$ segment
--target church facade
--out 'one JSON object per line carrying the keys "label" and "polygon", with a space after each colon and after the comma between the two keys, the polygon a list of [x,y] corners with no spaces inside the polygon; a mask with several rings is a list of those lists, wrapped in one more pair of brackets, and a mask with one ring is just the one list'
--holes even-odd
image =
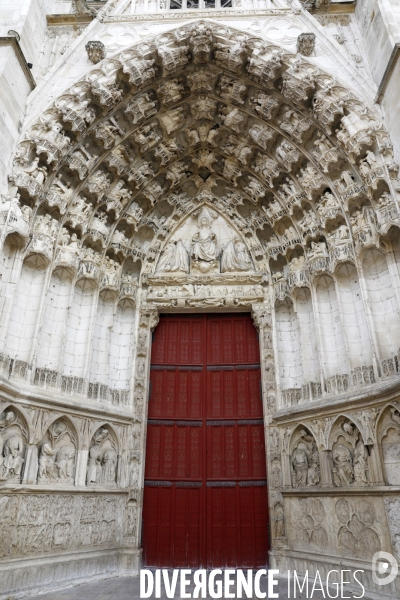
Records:
{"label": "church facade", "polygon": [[[263,0],[21,0],[1,3],[0,70],[0,311],[0,598],[16,597],[91,580],[137,573],[141,566],[268,566],[301,574],[347,569],[363,571],[363,584],[372,597],[399,597],[399,578],[383,586],[375,578],[371,560],[377,552],[387,552],[400,562],[400,159],[399,76],[400,19],[395,1]],[[162,549],[170,540],[191,539],[172,564]],[[210,547],[210,535],[221,540],[220,553]],[[254,556],[243,551],[247,539],[254,540]],[[236,554],[228,556],[235,538]]]}

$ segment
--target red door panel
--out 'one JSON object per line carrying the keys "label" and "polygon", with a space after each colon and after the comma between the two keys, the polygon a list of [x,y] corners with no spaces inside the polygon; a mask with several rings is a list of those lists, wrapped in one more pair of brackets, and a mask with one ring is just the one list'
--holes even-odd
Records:
{"label": "red door panel", "polygon": [[189,370],[189,367],[173,368],[175,367],[164,368],[157,366],[151,366],[150,379],[151,389],[149,403],[148,418],[193,419],[202,419],[203,389],[203,375],[201,367],[194,367]]}
{"label": "red door panel", "polygon": [[243,423],[231,421],[207,421],[207,480],[266,479],[264,432],[262,423],[247,421]]}
{"label": "red door panel", "polygon": [[147,439],[143,520],[143,556],[145,565],[169,567],[258,567],[266,565],[268,546],[268,518],[265,450],[258,337],[249,315],[162,315],[153,340]]}
{"label": "red door panel", "polygon": [[146,460],[145,479],[180,480],[201,480],[203,475],[202,459],[203,455],[203,446],[201,422],[195,423],[185,422],[181,424],[170,421],[148,421],[147,445],[148,449]]}
{"label": "red door panel", "polygon": [[259,362],[259,345],[257,333],[250,317],[245,315],[219,316],[210,315],[208,320],[207,343],[207,362],[209,365],[218,364],[250,364]]}
{"label": "red door panel", "polygon": [[244,365],[233,367],[226,367],[207,366],[207,417],[213,419],[224,418],[263,418],[262,404],[260,399],[261,389],[261,377],[259,365],[250,368]]}
{"label": "red door panel", "polygon": [[205,348],[203,337],[203,320],[202,316],[192,315],[186,317],[182,317],[168,316],[168,318],[161,318],[160,322],[155,331],[152,347],[152,364],[171,364],[175,365],[196,364],[203,364]]}
{"label": "red door panel", "polygon": [[202,528],[201,529],[202,497],[200,488],[193,488],[179,487],[179,484],[166,487],[156,486],[149,486],[147,481],[144,491],[143,520],[146,526],[144,547],[146,564],[151,566],[190,567],[197,567],[201,562]]}

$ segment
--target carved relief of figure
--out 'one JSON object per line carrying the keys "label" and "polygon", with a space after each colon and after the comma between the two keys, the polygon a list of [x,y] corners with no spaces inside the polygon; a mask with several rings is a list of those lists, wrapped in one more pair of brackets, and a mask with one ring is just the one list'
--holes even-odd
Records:
{"label": "carved relief of figure", "polygon": [[137,353],[139,355],[146,355],[147,353],[147,343],[148,335],[146,330],[142,329],[140,329],[138,338]]}
{"label": "carved relief of figure", "polygon": [[337,486],[348,485],[353,482],[354,478],[353,460],[350,449],[345,444],[337,444],[333,450],[332,455],[334,466],[333,472],[334,474],[334,481]]}
{"label": "carved relief of figure", "polygon": [[272,462],[271,474],[270,479],[272,488],[277,488],[281,487],[282,482],[281,469],[280,462],[278,458],[275,458]]}
{"label": "carved relief of figure", "polygon": [[292,440],[294,444],[291,457],[292,475],[292,482],[294,487],[314,486],[319,484],[320,480],[320,467],[319,452],[313,435],[307,429],[300,429],[294,436]]}
{"label": "carved relief of figure", "polygon": [[89,456],[86,481],[88,485],[92,483],[96,483],[100,482],[101,468],[102,455],[103,453],[100,447],[96,445],[91,447],[89,451]]}
{"label": "carved relief of figure", "polygon": [[355,483],[363,484],[368,483],[367,470],[368,472],[368,453],[366,448],[361,438],[359,437],[356,443],[354,451],[354,457],[353,461],[354,465],[354,477]]}
{"label": "carved relief of figure", "polygon": [[13,480],[20,481],[22,472],[22,468],[24,461],[25,437],[25,433],[18,416],[13,410],[9,410],[1,415],[0,420],[0,480]]}
{"label": "carved relief of figure", "polygon": [[311,242],[311,248],[309,251],[309,258],[320,258],[328,257],[328,253],[325,242]]}
{"label": "carved relief of figure", "polygon": [[107,448],[104,453],[102,463],[102,484],[111,484],[115,483],[116,472],[117,460],[117,451],[113,448]]}
{"label": "carved relief of figure", "polygon": [[137,452],[133,451],[131,451],[130,456],[130,465],[128,485],[131,488],[137,488],[139,472],[139,465],[137,457]]}
{"label": "carved relief of figure", "polygon": [[177,242],[170,242],[165,248],[163,253],[158,262],[157,271],[162,272],[180,272],[189,273],[189,260],[187,251],[183,244],[182,240],[178,240]]}
{"label": "carved relief of figure", "polygon": [[314,442],[309,459],[308,479],[307,484],[311,486],[319,484],[320,478],[320,465],[318,448]]}
{"label": "carved relief of figure", "polygon": [[299,222],[299,224],[304,231],[312,231],[317,228],[318,228],[318,221],[315,214],[310,210],[307,212],[305,212],[303,217]]}
{"label": "carved relief of figure", "polygon": [[276,538],[281,538],[285,537],[284,511],[283,507],[281,503],[277,503],[274,508],[275,535]]}
{"label": "carved relief of figure", "polygon": [[56,450],[52,448],[50,443],[44,443],[41,448],[39,459],[39,469],[38,476],[39,480],[44,479],[54,479],[55,474],[54,463],[54,455],[56,454]]}
{"label": "carved relief of figure", "polygon": [[234,239],[229,241],[222,249],[221,266],[221,272],[247,271],[252,269],[252,262],[246,246],[239,238],[235,237]]}
{"label": "carved relief of figure", "polygon": [[22,457],[24,449],[24,444],[21,434],[15,433],[8,438],[5,443],[3,452],[4,456],[3,468],[4,470],[3,475],[6,479],[13,476],[20,478],[23,462],[24,462]]}
{"label": "carved relief of figure", "polygon": [[126,509],[125,526],[125,536],[133,536],[136,534],[137,518],[137,508],[136,501],[129,501]]}
{"label": "carved relief of figure", "polygon": [[294,478],[293,485],[296,487],[303,487],[307,485],[307,478],[309,466],[309,463],[306,450],[304,444],[299,444],[292,454],[291,461],[294,473]]}
{"label": "carved relief of figure", "polygon": [[191,252],[192,258],[196,261],[211,263],[217,260],[219,256],[219,252],[217,244],[217,239],[211,228],[212,221],[216,218],[216,214],[206,207],[203,207],[198,217],[197,223],[200,230],[192,237]]}
{"label": "carved relief of figure", "polygon": [[318,212],[325,218],[331,216],[340,210],[340,205],[338,201],[333,194],[328,191],[326,191],[323,195],[320,203],[317,207]]}
{"label": "carved relief of figure", "polygon": [[62,420],[58,420],[52,424],[46,433],[40,448],[38,478],[38,483],[73,483],[74,477],[76,446],[74,434],[68,424]]}
{"label": "carved relief of figure", "polygon": [[43,185],[46,179],[47,175],[47,167],[39,167],[39,157],[36,157],[33,161],[30,166],[24,169],[25,173],[31,177],[36,180],[39,185]]}
{"label": "carved relief of figure", "polygon": [[106,485],[115,485],[116,481],[117,453],[114,441],[109,431],[106,427],[102,427],[94,434],[89,451],[89,455],[86,478],[87,485],[99,484]]}
{"label": "carved relief of figure", "polygon": [[58,470],[58,475],[60,479],[73,478],[74,473],[73,471],[74,467],[75,449],[72,444],[66,444],[57,451],[55,462]]}

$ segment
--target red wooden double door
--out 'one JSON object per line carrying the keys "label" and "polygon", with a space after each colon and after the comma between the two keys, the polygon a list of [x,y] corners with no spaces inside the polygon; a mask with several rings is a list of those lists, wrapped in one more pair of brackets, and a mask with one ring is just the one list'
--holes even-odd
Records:
{"label": "red wooden double door", "polygon": [[168,315],[162,316],[153,337],[151,371],[151,387],[149,403],[143,517],[143,559],[147,566],[206,568],[223,567],[257,567],[266,565],[268,548],[268,520],[265,452],[258,337],[250,315],[195,315],[182,316]]}

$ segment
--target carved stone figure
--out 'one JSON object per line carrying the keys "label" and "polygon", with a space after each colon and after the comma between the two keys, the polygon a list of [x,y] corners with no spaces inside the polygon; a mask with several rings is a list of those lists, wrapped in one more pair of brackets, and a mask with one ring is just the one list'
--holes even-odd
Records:
{"label": "carved stone figure", "polygon": [[96,64],[102,60],[105,56],[105,47],[103,43],[99,41],[89,41],[85,46],[89,59],[92,63]]}
{"label": "carved stone figure", "polygon": [[325,258],[329,256],[325,242],[311,242],[311,248],[308,253],[308,255],[310,259],[321,258]]}
{"label": "carved stone figure", "polygon": [[238,80],[232,78],[225,75],[222,75],[220,83],[220,94],[223,99],[234,104],[244,104],[245,95],[248,87]]}
{"label": "carved stone figure", "polygon": [[86,478],[87,485],[95,484],[108,485],[115,485],[116,481],[117,453],[114,440],[107,428],[103,427],[98,430],[93,437],[89,451],[88,464]]}
{"label": "carved stone figure", "polygon": [[50,443],[44,443],[41,448],[40,452],[39,461],[39,469],[38,476],[39,480],[53,480],[55,476],[54,459],[55,453],[56,455],[56,450],[52,448]]}
{"label": "carved stone figure", "polygon": [[291,461],[294,473],[294,481],[293,483],[295,487],[302,487],[307,485],[307,479],[308,475],[309,463],[306,450],[304,444],[299,444],[292,454]]}
{"label": "carved stone figure", "polygon": [[348,485],[354,481],[354,475],[353,458],[350,450],[345,444],[337,444],[333,450],[332,454],[334,469],[333,469],[335,485],[339,486]]}
{"label": "carved stone figure", "polygon": [[246,246],[239,238],[236,237],[230,241],[222,248],[221,255],[221,272],[247,271],[252,269],[252,262]]}
{"label": "carved stone figure", "polygon": [[58,477],[63,480],[72,479],[74,474],[74,467],[75,449],[72,444],[65,444],[58,449],[56,454],[55,463],[58,470]]}
{"label": "carved stone figure", "polygon": [[204,206],[198,214],[197,223],[199,230],[192,238],[191,249],[191,258],[199,264],[201,269],[209,270],[210,266],[210,263],[215,263],[219,256],[219,250],[217,244],[217,240],[216,236],[211,229],[211,224],[216,217],[216,213]]}
{"label": "carved stone figure", "polygon": [[320,481],[320,469],[319,452],[317,447],[314,442],[309,458],[309,466],[307,480],[307,484],[310,486],[317,485]]}
{"label": "carved stone figure", "polygon": [[310,56],[314,50],[315,44],[315,33],[301,33],[297,39],[297,52],[305,56]]}
{"label": "carved stone figure", "polygon": [[38,478],[38,483],[73,483],[74,479],[75,460],[76,452],[76,444],[75,437],[68,423],[61,419],[53,423],[47,431],[40,447]]}
{"label": "carved stone figure", "polygon": [[284,511],[283,507],[281,503],[277,503],[274,508],[274,520],[275,524],[274,533],[276,538],[281,538],[285,537],[285,530]]}
{"label": "carved stone figure", "polygon": [[116,475],[117,457],[117,451],[113,448],[107,448],[104,452],[102,459],[102,472],[101,483],[106,484],[114,484]]}
{"label": "carved stone figure", "polygon": [[43,167],[39,166],[39,162],[40,158],[36,157],[30,165],[24,168],[25,173],[34,179],[39,185],[43,185],[47,177],[47,168],[43,166]]}
{"label": "carved stone figure", "polygon": [[312,231],[316,229],[317,229],[319,224],[315,214],[311,210],[307,212],[306,211],[303,217],[299,223],[303,231]]}
{"label": "carved stone figure", "polygon": [[3,453],[4,457],[2,477],[6,479],[13,477],[19,478],[21,474],[22,465],[24,461],[23,459],[24,445],[23,440],[21,435],[15,433],[7,439],[4,445]]}
{"label": "carved stone figure", "polygon": [[99,445],[95,445],[90,448],[89,453],[88,466],[87,471],[87,475],[86,480],[88,485],[92,483],[99,483],[101,478],[101,469],[102,457],[103,453]]}
{"label": "carved stone figure", "polygon": [[189,83],[192,92],[197,93],[201,92],[206,93],[211,92],[213,89],[214,76],[213,75],[208,68],[198,67],[196,70],[192,71],[187,75],[187,79]]}
{"label": "carved stone figure", "polygon": [[126,509],[125,526],[125,536],[136,536],[137,520],[137,505],[135,501],[129,501]]}
{"label": "carved stone figure", "polygon": [[20,482],[24,460],[25,444],[25,433],[20,420],[16,413],[12,410],[8,410],[1,415],[0,420],[0,481],[4,480]]}
{"label": "carved stone figure", "polygon": [[189,259],[187,251],[183,244],[182,240],[178,240],[177,242],[170,242],[166,247],[162,255],[159,260],[157,267],[157,271],[162,272],[178,272],[189,273]]}
{"label": "carved stone figure", "polygon": [[368,453],[366,448],[360,436],[356,443],[354,451],[354,457],[353,461],[354,471],[354,477],[355,483],[364,484],[368,483],[368,478],[367,474],[368,470]]}
{"label": "carved stone figure", "polygon": [[272,462],[272,466],[270,479],[270,483],[273,488],[280,488],[282,484],[282,479],[280,461],[277,457]]}
{"label": "carved stone figure", "polygon": [[163,126],[169,136],[170,134],[182,127],[187,117],[187,113],[186,109],[182,107],[178,107],[167,112],[159,117],[161,125]]}
{"label": "carved stone figure", "polygon": [[296,433],[295,431],[292,441],[292,447],[293,449],[291,457],[292,473],[292,482],[294,487],[314,486],[319,484],[320,480],[320,469],[319,452],[313,435],[305,429],[301,429]]}

